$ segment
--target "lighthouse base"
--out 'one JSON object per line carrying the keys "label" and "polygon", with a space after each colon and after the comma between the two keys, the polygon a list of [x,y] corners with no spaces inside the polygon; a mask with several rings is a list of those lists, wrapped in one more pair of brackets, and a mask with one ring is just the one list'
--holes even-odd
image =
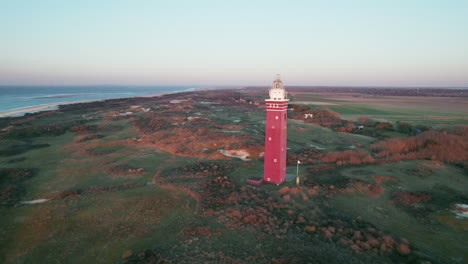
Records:
{"label": "lighthouse base", "polygon": [[274,184],[278,185],[283,183],[285,181],[285,177],[280,178],[278,177],[271,178],[266,176],[263,178],[263,182],[268,183]]}

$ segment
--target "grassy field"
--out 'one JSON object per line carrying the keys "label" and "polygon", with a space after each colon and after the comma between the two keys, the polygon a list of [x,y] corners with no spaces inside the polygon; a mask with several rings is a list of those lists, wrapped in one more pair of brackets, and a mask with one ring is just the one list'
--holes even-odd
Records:
{"label": "grassy field", "polygon": [[[296,120],[290,120],[288,128],[288,148],[293,151],[304,147],[328,151],[341,151],[349,149],[360,149],[358,148],[366,149],[375,139],[367,136],[351,134],[345,134],[333,131],[330,129],[322,127],[317,125],[304,123]],[[357,144],[360,147],[356,147]]]}
{"label": "grassy field", "polygon": [[[416,96],[410,97],[383,96],[363,97],[359,95],[295,93],[293,94],[294,101],[298,101],[305,104],[310,101],[310,107],[326,107],[337,112],[346,119],[355,120],[361,116],[368,116],[378,120],[385,121],[395,122],[399,120],[430,126],[440,126],[462,124],[468,124],[468,119],[466,116],[468,109],[466,98],[420,97]],[[332,103],[329,105],[314,105],[313,102],[327,102]]]}
{"label": "grassy field", "polygon": [[1,208],[3,232],[7,234],[1,240],[1,255],[5,257],[3,263],[52,263],[56,262],[77,263],[108,263],[118,260],[124,252],[152,246],[159,243],[163,244],[176,239],[176,235],[182,228],[178,223],[178,219],[193,214],[194,202],[182,192],[171,191],[152,185],[136,189],[102,194],[93,194],[49,202],[39,205],[26,206],[19,208]]}
{"label": "grassy field", "polygon": [[[468,180],[465,173],[461,168],[445,165],[432,166],[426,162],[416,161],[408,161],[395,164],[360,166],[356,168],[347,168],[339,171],[339,177],[354,179],[358,178],[369,184],[375,184],[375,176],[387,176],[393,179],[382,183],[385,190],[384,193],[375,198],[364,195],[338,195],[331,200],[334,207],[345,214],[363,218],[374,223],[383,230],[390,230],[400,236],[410,238],[427,254],[438,254],[444,262],[457,259],[468,259],[465,242],[468,225],[466,221],[461,221],[457,227],[450,226],[448,222],[453,221],[453,217],[445,219],[439,215],[446,215],[454,204],[459,203],[468,195]],[[432,197],[430,201],[422,202],[414,206],[406,207],[392,201],[392,194],[402,190],[406,192],[421,193]]]}
{"label": "grassy field", "polygon": [[[263,148],[265,109],[237,99],[259,100],[265,96],[245,91],[240,92],[206,91],[153,98],[131,99],[64,108],[50,113],[0,120],[0,263],[171,263],[424,263],[463,263],[468,259],[465,242],[468,238],[467,220],[455,217],[454,204],[468,204],[468,182],[463,164],[449,164],[428,160],[412,160],[394,162],[375,156],[370,147],[382,138],[354,133],[345,133],[298,120],[288,120],[288,164],[294,164],[301,155],[313,155],[300,165],[301,186],[296,186],[294,179],[281,185],[248,186],[245,181],[250,177],[263,175],[263,161],[259,152]],[[294,101],[329,103],[312,105],[329,108],[350,119],[365,115],[381,120],[403,120],[428,124],[464,124],[464,116],[452,108],[446,111],[430,110],[430,105],[409,108],[389,107],[387,101],[394,98],[376,98],[387,102],[380,104],[367,104],[351,98],[328,94],[294,93]],[[371,163],[347,164],[326,161],[324,157],[330,153],[351,152],[372,156]],[[253,153],[248,160],[224,157],[218,150],[237,149]],[[388,137],[410,136],[394,131],[381,132]],[[135,105],[153,108],[150,112],[138,111]],[[427,113],[444,119],[428,122]],[[288,166],[288,174],[296,174],[296,166]],[[118,115],[133,110],[130,116]]]}

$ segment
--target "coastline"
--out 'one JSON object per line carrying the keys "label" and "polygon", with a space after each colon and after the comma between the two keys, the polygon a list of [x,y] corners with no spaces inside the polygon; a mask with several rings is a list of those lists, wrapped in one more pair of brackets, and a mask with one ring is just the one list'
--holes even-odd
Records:
{"label": "coastline", "polygon": [[45,104],[33,106],[26,107],[9,110],[4,111],[0,111],[0,118],[9,117],[15,117],[24,115],[28,113],[34,113],[38,112],[56,110],[58,106],[63,105],[75,104],[80,103],[85,103],[92,102],[110,100],[108,99],[97,99],[95,100],[89,100],[77,101],[67,102],[55,103]]}
{"label": "coastline", "polygon": [[0,118],[9,117],[14,117],[22,114],[39,112],[42,111],[55,110],[53,109],[59,105],[57,104],[45,104],[47,105],[42,105],[26,107],[3,111],[0,111]]}
{"label": "coastline", "polygon": [[180,91],[163,93],[159,94],[155,94],[139,96],[122,97],[112,98],[100,99],[80,100],[76,101],[64,102],[45,104],[31,106],[2,111],[0,111],[0,118],[9,117],[17,117],[22,116],[28,113],[35,113],[45,111],[57,110],[58,106],[64,105],[68,105],[81,103],[102,102],[109,100],[122,99],[135,98],[152,97],[156,97],[171,94],[175,94],[183,92],[192,91],[198,91],[203,89],[190,88],[185,90]]}

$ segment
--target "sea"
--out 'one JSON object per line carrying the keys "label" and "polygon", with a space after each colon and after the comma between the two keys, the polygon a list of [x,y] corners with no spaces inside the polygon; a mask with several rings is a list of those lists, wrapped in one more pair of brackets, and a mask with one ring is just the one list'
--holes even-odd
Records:
{"label": "sea", "polygon": [[4,111],[15,110],[28,107],[60,103],[69,103],[77,101],[120,98],[135,97],[190,91],[203,88],[205,87],[185,86],[98,86],[0,86],[0,112]]}

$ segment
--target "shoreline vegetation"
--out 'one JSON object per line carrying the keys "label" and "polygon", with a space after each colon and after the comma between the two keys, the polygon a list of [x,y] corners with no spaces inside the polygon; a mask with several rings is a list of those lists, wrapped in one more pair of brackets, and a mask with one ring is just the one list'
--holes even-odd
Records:
{"label": "shoreline vegetation", "polygon": [[[97,259],[103,263],[310,263],[319,261],[323,263],[463,263],[468,259],[465,246],[468,235],[466,217],[468,202],[467,154],[468,132],[467,119],[458,112],[466,107],[466,96],[458,94],[443,100],[432,90],[428,96],[394,97],[399,91],[384,91],[377,95],[364,92],[317,92],[313,89],[290,89],[291,103],[288,110],[287,174],[300,175],[300,184],[290,180],[279,186],[268,184],[253,186],[246,183],[249,177],[263,175],[265,110],[264,102],[268,87],[243,89],[208,89],[78,103],[63,104],[56,110],[0,119],[0,259],[5,263],[93,262]],[[345,118],[355,114],[354,120]]]}

